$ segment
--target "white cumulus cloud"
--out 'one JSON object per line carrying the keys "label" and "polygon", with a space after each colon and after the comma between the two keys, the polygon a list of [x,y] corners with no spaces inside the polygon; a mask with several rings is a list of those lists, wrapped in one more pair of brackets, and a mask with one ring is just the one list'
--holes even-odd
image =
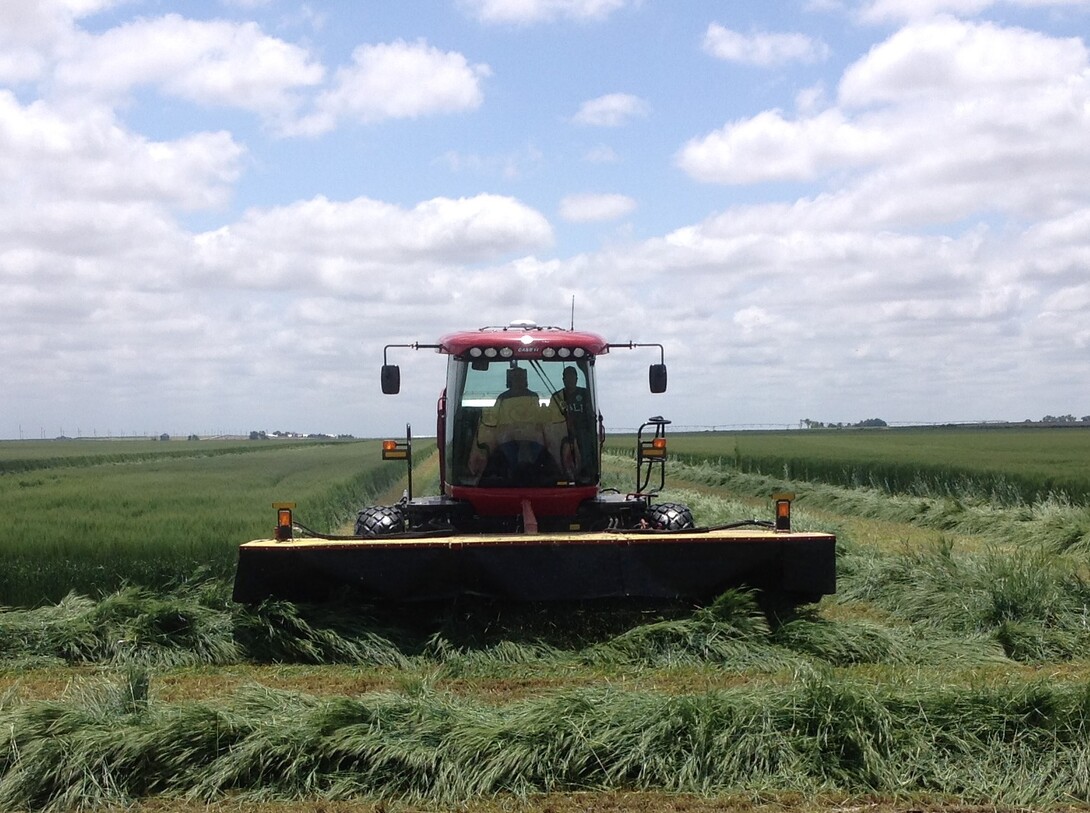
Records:
{"label": "white cumulus cloud", "polygon": [[[1090,178],[1090,66],[1085,46],[1078,40],[1053,38],[1032,31],[945,19],[906,26],[848,68],[839,86],[838,106],[795,119],[773,109],[727,125],[713,133],[690,140],[677,154],[678,166],[698,180],[721,183],[755,183],[767,180],[809,181],[846,172],[835,199],[871,223],[950,223],[977,211],[1060,215],[1085,197]],[[1037,179],[1031,186],[1018,181],[1027,174]]]}
{"label": "white cumulus cloud", "polygon": [[473,16],[484,22],[499,23],[527,24],[563,18],[579,20],[592,20],[601,19],[629,4],[633,0],[462,0],[461,5]]}
{"label": "white cumulus cloud", "polygon": [[952,14],[963,17],[973,16],[981,13],[995,6],[1008,6],[1027,9],[1044,8],[1083,7],[1087,5],[1086,0],[866,0],[858,10],[858,15],[864,22],[873,23],[899,22],[922,19],[942,14]]}
{"label": "white cumulus cloud", "polygon": [[315,134],[330,130],[341,118],[367,123],[391,119],[415,118],[433,114],[458,112],[476,109],[483,101],[482,81],[492,73],[485,64],[472,64],[460,53],[442,51],[421,41],[411,43],[399,40],[395,42],[360,46],[353,52],[351,64],[337,70],[332,88],[322,93],[316,103],[316,111],[296,126],[299,131]]}
{"label": "white cumulus cloud", "polygon": [[78,49],[59,63],[54,74],[60,90],[72,94],[91,95],[102,98],[121,97],[141,86],[151,86],[164,93],[202,105],[239,108],[273,118],[288,116],[300,102],[298,92],[321,83],[325,69],[301,47],[264,34],[256,24],[191,20],[172,14],[156,19],[140,19],[96,35],[81,36]]}
{"label": "white cumulus cloud", "polygon": [[475,263],[549,246],[553,239],[551,226],[540,213],[512,198],[494,195],[480,195],[468,198],[436,198],[422,202],[409,209],[367,198],[336,202],[321,196],[282,207],[250,210],[239,222],[196,237],[204,267],[230,276],[244,286],[363,291],[380,280],[389,285],[401,284],[408,269],[435,269],[447,263]]}
{"label": "white cumulus cloud", "polygon": [[109,109],[100,108],[83,109],[76,115],[40,100],[23,106],[10,92],[0,90],[0,176],[8,190],[0,199],[0,206],[25,201],[73,203],[79,201],[138,202],[193,210],[222,204],[239,174],[244,148],[225,132],[196,133],[173,140],[156,141],[126,129]]}
{"label": "white cumulus cloud", "polygon": [[906,104],[913,99],[948,99],[946,107],[954,113],[957,106],[971,101],[977,95],[992,96],[1016,93],[1019,97],[1048,91],[1079,77],[1087,66],[1087,48],[1079,38],[1052,38],[1045,34],[1016,28],[1003,28],[991,23],[968,23],[948,17],[908,25],[877,45],[845,71],[837,93],[843,106],[860,107],[881,103]]}
{"label": "white cumulus cloud", "polygon": [[587,193],[565,196],[560,202],[559,214],[562,219],[571,222],[599,222],[617,220],[631,213],[636,207],[636,201],[627,196],[619,194],[599,194]]}
{"label": "white cumulus cloud", "polygon": [[703,46],[705,51],[715,57],[723,60],[766,67],[793,62],[813,63],[827,59],[829,51],[828,46],[821,41],[800,33],[775,33],[759,32],[743,34],[712,22],[704,35]]}
{"label": "white cumulus cloud", "polygon": [[778,110],[763,112],[747,120],[731,123],[708,135],[691,140],[677,154],[678,165],[695,178],[708,182],[731,183],[750,183],[769,180],[810,180],[846,165],[857,165],[873,159],[887,150],[885,138],[880,130],[862,127],[846,118],[839,110],[829,110],[803,120],[789,120]]}
{"label": "white cumulus cloud", "polygon": [[622,93],[613,93],[594,98],[584,102],[573,118],[576,123],[590,126],[609,127],[617,127],[627,123],[634,118],[645,117],[649,111],[649,104],[638,96]]}

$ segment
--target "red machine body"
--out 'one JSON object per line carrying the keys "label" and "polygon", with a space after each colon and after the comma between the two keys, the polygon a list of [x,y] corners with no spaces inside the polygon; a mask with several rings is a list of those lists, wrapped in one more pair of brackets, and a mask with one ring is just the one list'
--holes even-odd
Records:
{"label": "red machine body", "polygon": [[609,343],[599,334],[519,322],[444,335],[436,344],[387,345],[381,375],[382,391],[392,395],[400,391],[400,369],[386,360],[390,348],[432,349],[447,357],[446,381],[437,405],[437,441],[440,463],[440,494],[416,497],[413,492],[413,440],[408,426],[405,441],[384,441],[383,457],[407,462],[407,488],[400,503],[361,509],[352,537],[311,536],[295,539],[280,526],[275,540],[256,540],[241,546],[235,589],[236,601],[257,601],[267,597],[314,598],[338,584],[353,586],[370,599],[402,601],[445,600],[466,594],[535,601],[632,597],[706,600],[731,587],[746,585],[798,601],[811,601],[835,590],[835,536],[790,531],[790,495],[776,495],[775,521],[746,520],[715,527],[698,527],[687,505],[659,500],[668,460],[664,417],[650,418],[637,432],[635,481],[630,491],[601,487],[604,426],[597,395],[597,360],[615,348],[658,348],[660,361],[649,366],[648,383],[651,394],[666,391],[667,377],[661,344]]}

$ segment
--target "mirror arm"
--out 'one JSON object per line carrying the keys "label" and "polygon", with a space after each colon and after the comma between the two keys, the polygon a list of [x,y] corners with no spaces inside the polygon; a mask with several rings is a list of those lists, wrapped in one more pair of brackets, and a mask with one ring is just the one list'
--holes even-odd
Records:
{"label": "mirror arm", "polygon": [[421,349],[438,349],[442,347],[442,345],[436,344],[422,344],[418,342],[414,342],[409,344],[389,344],[384,346],[383,353],[383,364],[387,366],[388,362],[387,353],[390,348],[409,348],[414,350]]}
{"label": "mirror arm", "polygon": [[618,348],[632,349],[642,347],[657,347],[660,352],[660,364],[664,364],[664,349],[662,344],[656,343],[636,343],[631,341],[626,343],[608,343],[607,347],[611,349]]}

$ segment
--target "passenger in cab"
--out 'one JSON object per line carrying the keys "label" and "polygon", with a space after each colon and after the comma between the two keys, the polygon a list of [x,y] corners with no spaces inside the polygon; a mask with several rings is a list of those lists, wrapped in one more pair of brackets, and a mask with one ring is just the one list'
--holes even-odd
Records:
{"label": "passenger in cab", "polygon": [[563,388],[553,393],[550,402],[550,409],[562,416],[564,435],[561,441],[560,456],[562,467],[573,480],[582,467],[584,461],[593,459],[594,427],[594,413],[589,391],[584,387],[578,386],[578,371],[575,367],[569,366],[564,368],[562,375]]}

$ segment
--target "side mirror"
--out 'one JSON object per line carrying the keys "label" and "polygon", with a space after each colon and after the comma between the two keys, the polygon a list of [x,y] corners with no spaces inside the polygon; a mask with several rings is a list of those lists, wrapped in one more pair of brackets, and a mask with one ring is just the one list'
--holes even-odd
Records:
{"label": "side mirror", "polygon": [[381,388],[383,393],[389,395],[398,394],[400,390],[400,371],[398,365],[392,365],[384,364],[381,368]]}
{"label": "side mirror", "polygon": [[667,369],[665,364],[652,364],[649,368],[649,386],[651,393],[661,393],[666,391],[667,387]]}

